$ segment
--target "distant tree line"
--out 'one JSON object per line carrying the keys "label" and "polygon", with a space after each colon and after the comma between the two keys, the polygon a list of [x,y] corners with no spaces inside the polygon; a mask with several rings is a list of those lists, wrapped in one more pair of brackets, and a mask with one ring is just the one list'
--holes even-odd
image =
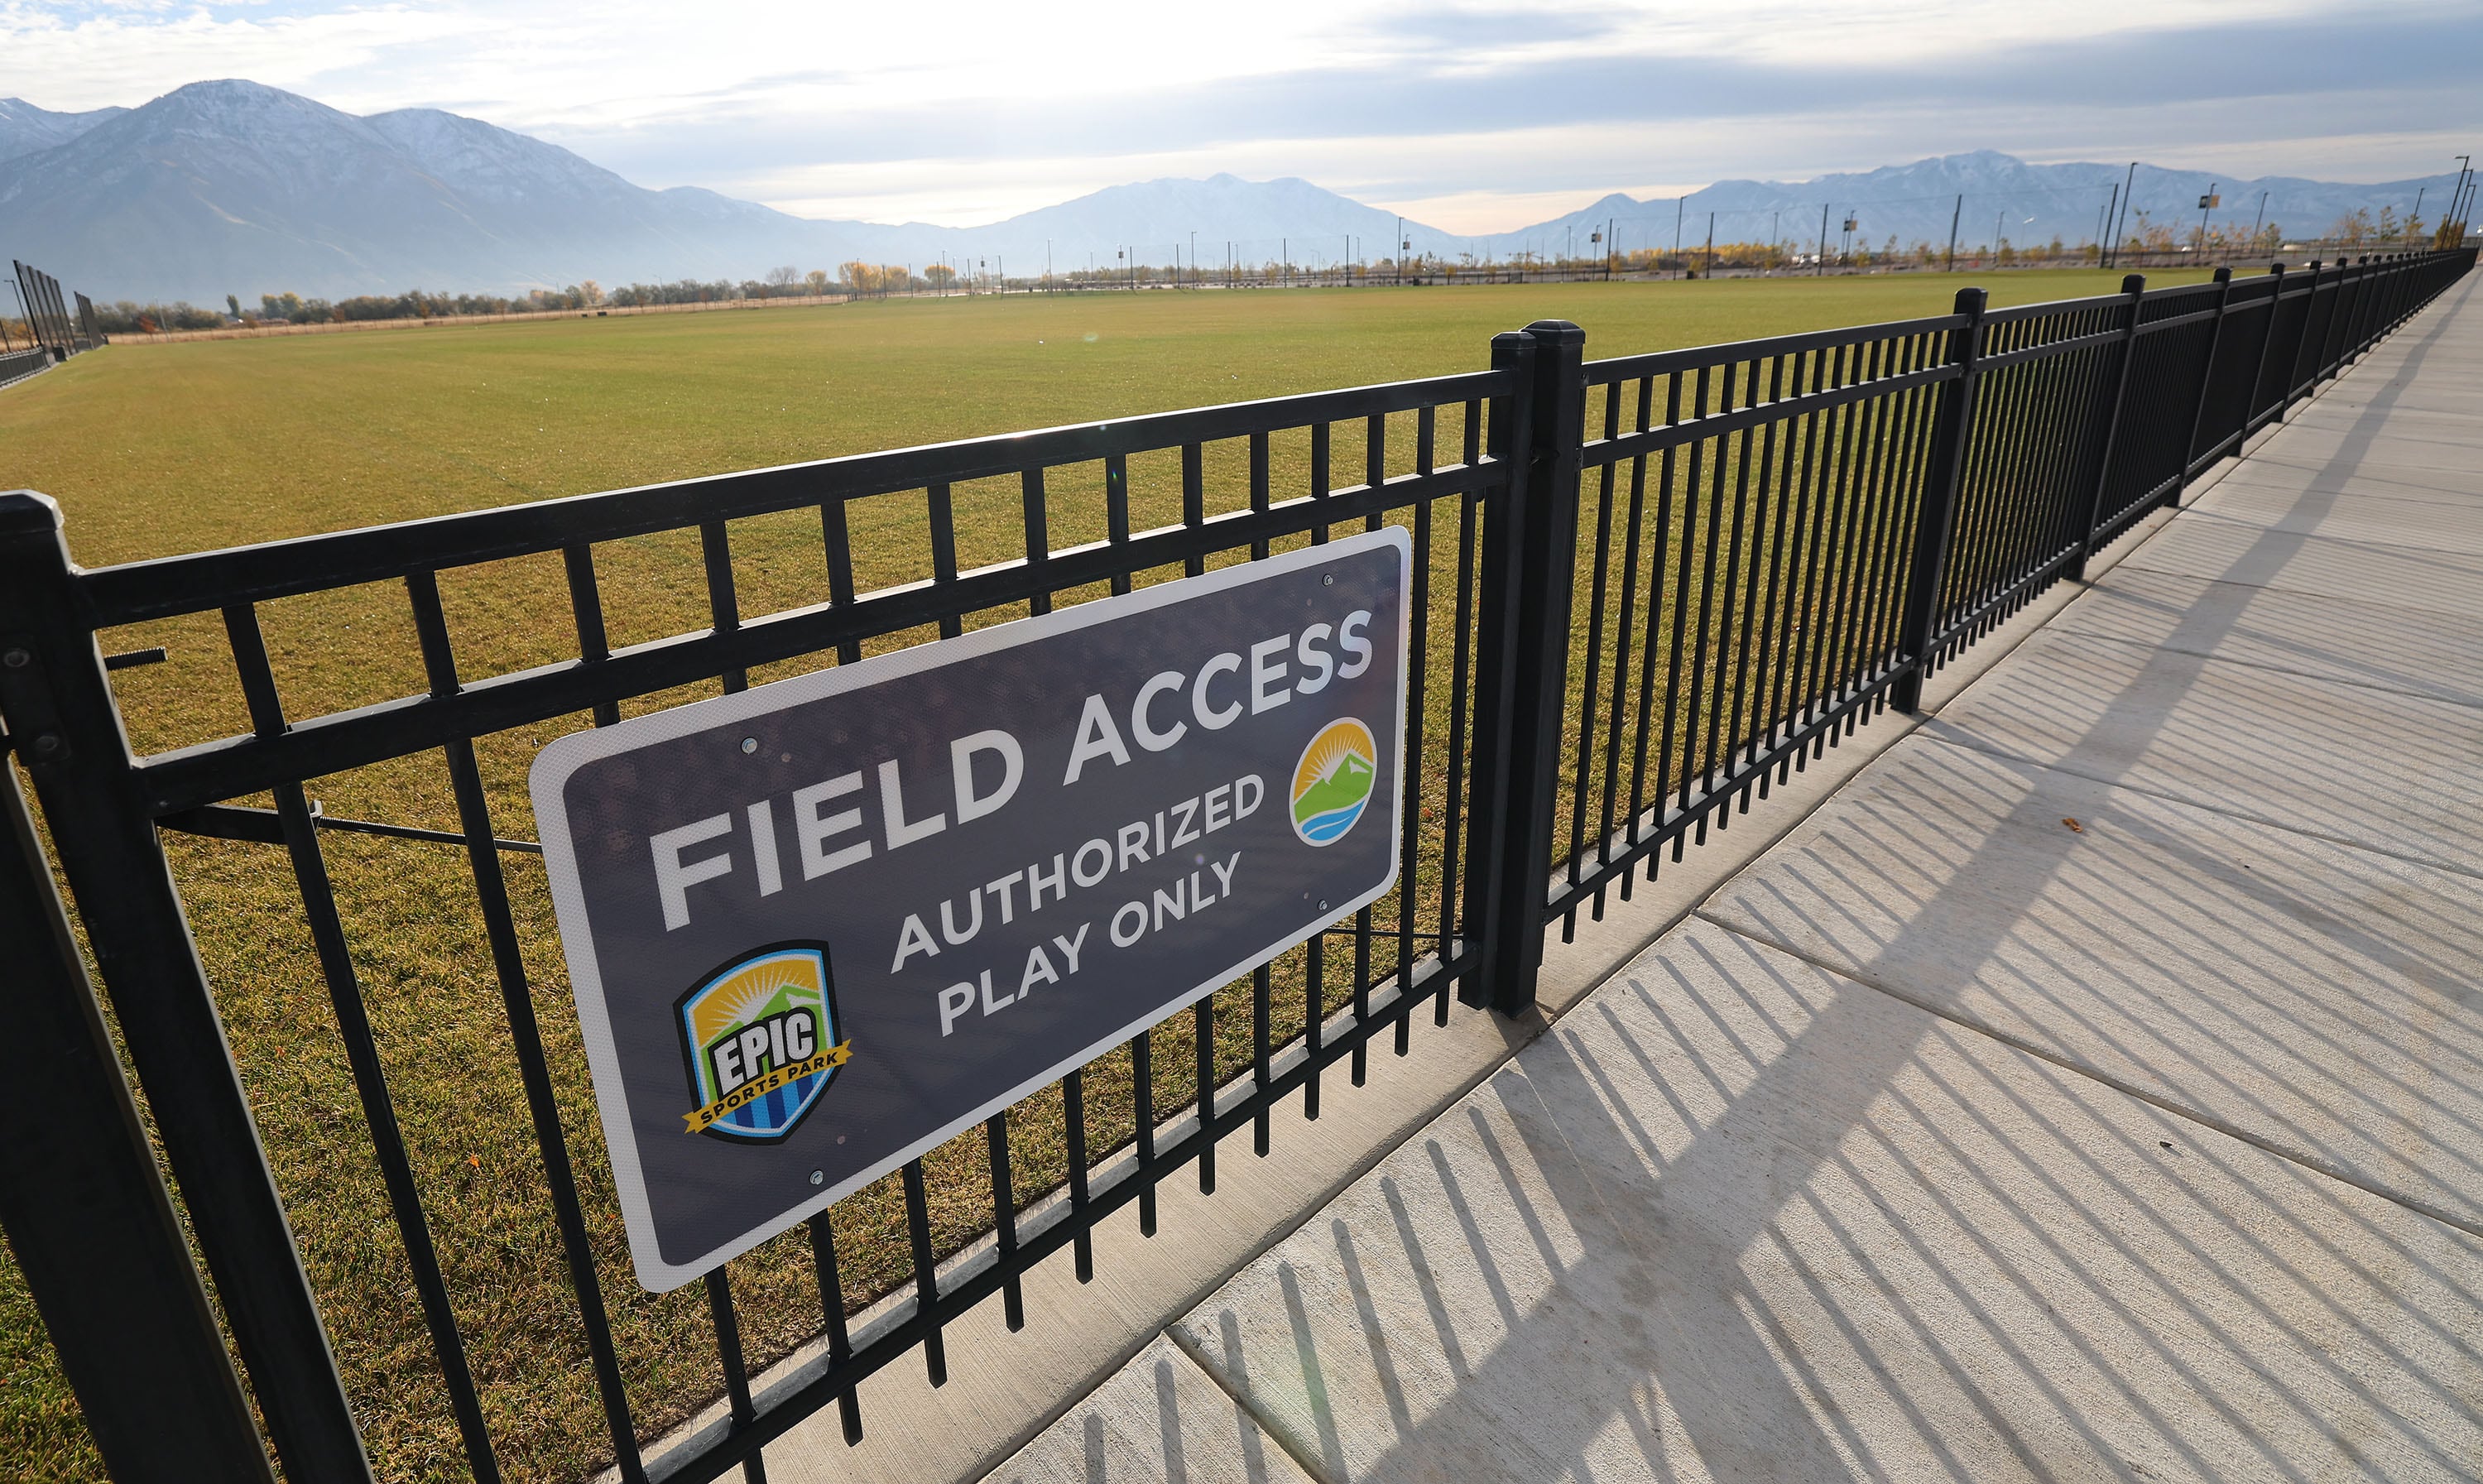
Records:
{"label": "distant tree line", "polygon": [[[199,307],[185,301],[143,304],[126,300],[95,305],[98,321],[105,332],[121,334],[365,321],[444,318],[759,300],[857,291],[857,285],[814,269],[806,276],[790,266],[771,270],[763,278],[701,280],[686,278],[667,283],[634,283],[607,291],[592,279],[558,289],[536,289],[518,295],[434,292],[417,287],[399,294],[356,296],[335,301],[290,292],[261,295],[255,305],[246,306],[236,295],[227,295],[224,309]],[[874,272],[868,291],[880,292],[889,280]]]}
{"label": "distant tree line", "polygon": [[[113,334],[364,321],[425,319],[726,303],[787,298],[1079,288],[1235,286],[1592,278],[1624,275],[1773,272],[1818,267],[1818,253],[1797,241],[1686,243],[1676,252],[1635,250],[1607,256],[1542,254],[1522,251],[1501,257],[1426,255],[1366,262],[1183,264],[1179,269],[1131,262],[1032,278],[1002,278],[978,260],[967,266],[841,263],[835,273],[780,265],[758,278],[639,282],[606,290],[594,280],[518,295],[437,293],[417,288],[394,295],[363,295],[334,301],[289,292],[263,295],[253,308],[227,294],[224,309],[124,300],[95,306],[100,329]],[[2196,252],[2229,259],[2276,253],[2285,244],[2281,226],[2163,223],[2142,208],[2118,251],[2131,254]],[[2385,209],[2341,217],[2326,240],[2349,249],[2412,248],[2429,235],[2435,247],[2450,247],[2465,238],[2466,223],[2431,223]],[[1903,247],[1893,235],[1875,247],[1862,238],[1841,236],[1829,244],[1828,265],[1865,271],[1946,266],[1953,258],[1947,244],[1920,241]],[[1973,267],[2096,263],[2102,254],[2094,243],[2016,244],[2005,237],[1995,244],[1957,244],[1953,260]]]}

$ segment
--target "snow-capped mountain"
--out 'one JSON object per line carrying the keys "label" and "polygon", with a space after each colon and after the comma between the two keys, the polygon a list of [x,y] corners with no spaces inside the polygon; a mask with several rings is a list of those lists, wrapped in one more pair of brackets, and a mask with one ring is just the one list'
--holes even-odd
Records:
{"label": "snow-capped mountain", "polygon": [[[1391,258],[1402,218],[1301,180],[1163,179],[1116,187],[978,227],[808,220],[694,187],[649,191],[566,149],[468,118],[423,108],[359,118],[280,90],[229,79],[189,85],[135,108],[61,114],[0,99],[0,254],[35,261],[98,299],[184,299],[205,305],[284,291],[330,298],[408,289],[503,292],[581,282],[757,278],[778,265],[834,271],[843,262],[1005,266],[1012,278],[1115,264],[1118,251],[1144,264],[1291,261],[1303,267]],[[1597,256],[1593,234],[1611,225],[1623,252],[1702,244],[1713,210],[1718,240],[1815,244],[1824,206],[1833,246],[1851,215],[1862,243],[1947,241],[1954,217],[1961,245],[2090,240],[2125,165],[2036,165],[1985,150],[1800,183],[1726,180],[1675,202],[1613,195],[1569,214],[1511,231],[1465,236],[1402,220],[1416,253],[1450,258]],[[2202,172],[2139,168],[2133,216],[2186,228],[2211,183],[2224,196],[2218,223],[2249,222],[2267,192],[2266,221],[2310,236],[2355,209],[2408,208],[2424,186],[2429,216],[2448,195],[2448,177],[2362,187],[2301,180],[2216,181]]]}
{"label": "snow-capped mountain", "polygon": [[739,276],[812,245],[817,225],[741,202],[716,212],[710,192],[648,192],[563,149],[473,120],[426,110],[357,118],[291,93],[242,81],[198,83],[98,121],[60,144],[0,162],[0,209],[13,255],[51,265],[99,297],[185,298],[201,303],[285,289],[331,296],[421,286],[480,289],[658,276]]}
{"label": "snow-capped mountain", "polygon": [[122,108],[111,107],[85,112],[59,113],[42,109],[16,98],[0,98],[0,162],[67,142],[96,124],[128,111]]}
{"label": "snow-capped mountain", "polygon": [[2402,219],[2420,197],[2425,217],[2434,223],[2454,183],[2454,174],[2368,185],[2326,183],[2291,177],[2248,179],[2139,164],[2132,181],[2127,163],[2031,164],[1996,151],[1983,150],[1796,183],[1724,180],[1676,201],[1615,195],[1563,217],[1486,240],[1503,256],[1529,246],[1537,253],[1558,254],[1568,232],[1580,243],[1611,223],[1622,250],[1697,251],[1706,240],[1711,211],[1718,242],[1783,241],[1799,250],[1816,250],[1823,233],[1831,252],[1845,244],[1844,221],[1856,220],[1855,244],[1878,247],[1893,235],[1907,249],[1922,241],[1945,247],[1954,227],[1961,249],[1989,245],[1998,236],[2022,247],[2055,239],[2072,245],[2096,240],[2118,189],[2127,183],[2134,201],[2123,225],[2134,232],[2143,220],[2185,231],[2200,224],[2199,198],[2212,193],[2222,198],[2211,225],[2248,229],[2262,220],[2293,237],[2317,237],[2355,210],[2391,207]]}

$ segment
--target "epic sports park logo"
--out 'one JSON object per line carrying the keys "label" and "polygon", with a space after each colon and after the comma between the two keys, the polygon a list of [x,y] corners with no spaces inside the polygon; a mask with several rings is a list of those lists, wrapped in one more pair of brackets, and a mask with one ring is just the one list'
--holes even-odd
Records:
{"label": "epic sports park logo", "polygon": [[850,1043],[838,1040],[832,975],[826,944],[787,942],[757,950],[720,967],[677,1001],[677,1021],[696,1106],[684,1116],[685,1129],[735,1142],[769,1143],[788,1137],[807,1115],[850,1053]]}
{"label": "epic sports park logo", "polygon": [[1314,847],[1323,847],[1346,835],[1366,810],[1375,786],[1377,747],[1370,728],[1358,719],[1348,717],[1330,722],[1308,742],[1294,771],[1291,792],[1291,818],[1297,836]]}

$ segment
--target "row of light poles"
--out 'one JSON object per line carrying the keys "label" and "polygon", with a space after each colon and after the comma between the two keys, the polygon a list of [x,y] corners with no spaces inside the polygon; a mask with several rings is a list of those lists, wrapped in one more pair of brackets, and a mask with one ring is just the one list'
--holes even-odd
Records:
{"label": "row of light poles", "polygon": [[[2103,205],[2098,222],[2098,255],[2102,267],[2116,265],[2134,194],[2135,172],[2140,162],[2134,161]],[[2478,185],[2470,154],[2460,154],[2460,169],[2443,223],[2465,223]],[[1608,281],[1618,264],[1618,218],[1609,218],[1603,229],[1590,231],[1590,246],[1600,248]],[[2199,239],[2203,252],[2213,213],[2223,202],[2213,183],[2197,202],[2203,216]],[[1410,244],[1402,215],[1397,222],[1393,281],[1402,285]],[[1132,289],[1137,288],[1135,256],[1129,248],[1115,249],[1116,265]],[[1841,222],[1840,256],[1850,258],[1859,217],[1849,210]],[[1831,206],[1824,203],[1815,270],[1825,273]],[[1958,196],[1945,265],[1954,271],[1963,197]],[[1676,198],[1675,262],[1681,259],[1687,199]],[[1717,213],[1711,211],[1703,272],[1714,274],[1714,237]],[[1347,260],[1341,265],[1348,284],[1354,282],[1354,237],[1346,235]],[[2270,192],[2262,190],[2251,240],[2263,229]],[[1565,225],[1563,264],[1574,264],[1575,223]],[[1996,212],[1991,247],[1995,254],[2004,237],[2006,207]],[[977,270],[988,271],[996,261],[1002,264],[995,284],[1005,292],[1004,258],[976,259]],[[1196,230],[1188,231],[1190,272],[1195,282],[1198,267]],[[1771,243],[1781,244],[1781,210],[1772,209]],[[1180,245],[1175,244],[1174,287],[1181,287]],[[1228,283],[1235,268],[1233,242],[1226,243]],[[1052,244],[1046,239],[1046,287],[1052,278]],[[2409,222],[2417,221],[2426,188],[2420,188]],[[1289,242],[1281,254],[1290,269]]]}

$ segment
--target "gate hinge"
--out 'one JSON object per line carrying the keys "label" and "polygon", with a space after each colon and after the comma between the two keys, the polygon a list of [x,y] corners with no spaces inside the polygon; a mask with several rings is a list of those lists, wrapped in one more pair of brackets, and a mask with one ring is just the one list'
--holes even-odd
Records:
{"label": "gate hinge", "polygon": [[31,766],[67,761],[72,752],[34,641],[22,635],[0,636],[0,719],[5,721],[11,744]]}

